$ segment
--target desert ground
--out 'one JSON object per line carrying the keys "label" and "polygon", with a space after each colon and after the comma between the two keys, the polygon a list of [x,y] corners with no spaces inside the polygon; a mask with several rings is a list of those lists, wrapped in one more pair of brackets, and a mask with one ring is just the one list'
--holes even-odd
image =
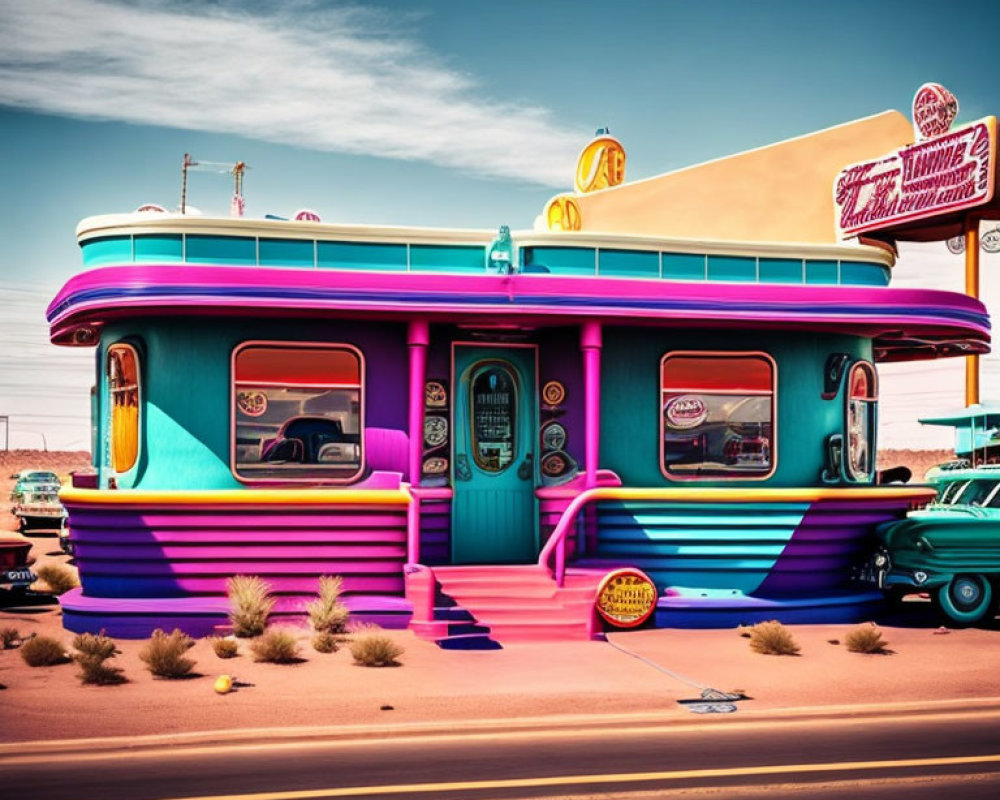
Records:
{"label": "desert ground", "polygon": [[[76,664],[29,668],[15,649],[0,651],[0,742],[162,734],[244,728],[395,726],[492,720],[505,722],[598,715],[662,715],[664,720],[688,721],[692,714],[676,701],[698,697],[703,686],[745,693],[750,699],[740,702],[738,715],[808,713],[819,708],[923,704],[944,701],[973,704],[1000,695],[996,656],[1000,649],[1000,626],[961,630],[942,628],[927,601],[916,598],[880,622],[889,649],[882,655],[849,653],[842,642],[852,625],[795,625],[791,630],[802,651],[796,656],[765,656],[753,652],[739,630],[648,630],[612,632],[606,641],[511,645],[496,651],[444,651],[404,630],[386,633],[405,649],[398,667],[368,668],[354,665],[347,642],[335,653],[321,655],[311,648],[309,631],[300,629],[301,662],[285,665],[253,662],[245,640],[236,659],[219,660],[206,640],[199,640],[188,654],[196,661],[194,676],[181,680],[154,679],[138,655],[145,642],[120,640],[114,663],[123,669],[128,682],[115,686],[82,686]],[[13,627],[22,635],[54,635],[69,649],[74,635],[63,630],[57,601],[42,596],[27,604],[0,609],[0,628]],[[3,476],[23,467],[53,468],[62,473],[86,467],[87,454],[19,454],[0,454]],[[59,550],[55,531],[30,533],[36,563],[70,561]],[[909,464],[916,475],[948,454],[892,454],[886,465]],[[213,692],[214,679],[223,673],[236,677],[238,690],[224,696]],[[3,504],[2,527],[15,527]],[[5,501],[10,480],[0,483]]]}

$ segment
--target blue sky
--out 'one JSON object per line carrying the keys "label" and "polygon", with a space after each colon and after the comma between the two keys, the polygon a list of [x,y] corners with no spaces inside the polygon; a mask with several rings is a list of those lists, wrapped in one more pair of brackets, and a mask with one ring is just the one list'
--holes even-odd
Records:
{"label": "blue sky", "polygon": [[[608,126],[627,146],[627,179],[646,177],[894,108],[907,112],[916,87],[932,79],[950,88],[961,102],[960,122],[1000,112],[1000,82],[995,71],[1000,2],[877,2],[642,2],[437,0],[433,2],[197,2],[181,0],[0,0],[0,147],[5,191],[0,196],[0,293],[7,297],[0,321],[0,414],[12,415],[11,446],[86,446],[91,355],[48,347],[41,315],[46,301],[79,266],[73,228],[82,216],[133,209],[146,201],[177,206],[183,153],[205,160],[250,163],[245,189],[248,215],[288,214],[303,206],[317,209],[326,221],[527,229],[549,196],[570,186],[576,154],[598,126]],[[922,408],[961,406],[961,364],[918,366],[922,389],[895,388],[897,368],[885,371],[885,441],[925,436],[905,422]],[[961,289],[961,262],[940,248],[904,253],[899,279]],[[227,213],[230,185],[225,175],[192,174],[188,202],[208,213]],[[1000,399],[1000,372],[988,363],[984,383]],[[991,292],[990,258],[984,261],[984,296]]]}

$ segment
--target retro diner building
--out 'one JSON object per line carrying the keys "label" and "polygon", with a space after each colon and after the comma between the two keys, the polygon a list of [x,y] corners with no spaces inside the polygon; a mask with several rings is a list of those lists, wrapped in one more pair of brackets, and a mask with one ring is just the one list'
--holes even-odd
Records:
{"label": "retro diner building", "polygon": [[[635,184],[623,184],[624,154],[610,136],[599,136],[582,155],[576,193],[553,199],[533,232],[346,227],[310,219],[256,220],[148,212],[88,218],[77,229],[85,269],[66,284],[47,310],[54,343],[97,348],[95,483],[63,492],[83,588],[62,597],[66,627],[134,637],[168,625],[201,634],[225,623],[227,577],[262,575],[280,597],[278,613],[296,614],[324,574],[343,575],[347,601],[357,618],[412,629],[447,646],[492,646],[524,638],[589,638],[606,624],[594,601],[604,578],[639,589],[619,595],[605,616],[621,625],[727,625],[764,618],[836,621],[863,615],[879,596],[849,581],[877,523],[900,517],[932,495],[926,488],[876,484],[877,363],[986,352],[990,325],[982,303],[960,294],[889,287],[894,258],[890,248],[835,241],[830,187],[839,168],[908,143],[909,122],[893,112]],[[649,591],[649,609],[629,609]]]}

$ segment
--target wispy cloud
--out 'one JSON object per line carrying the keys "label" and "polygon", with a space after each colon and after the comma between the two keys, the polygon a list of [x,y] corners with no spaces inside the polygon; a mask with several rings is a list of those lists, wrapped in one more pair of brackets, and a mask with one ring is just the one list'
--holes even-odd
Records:
{"label": "wispy cloud", "polygon": [[319,150],[423,161],[472,173],[564,187],[570,179],[581,132],[559,127],[547,110],[489,98],[490,91],[436,57],[413,38],[408,38],[386,14],[358,7],[302,2],[276,3],[277,10],[247,10],[234,4],[109,0],[0,0],[0,104],[50,113],[233,134]]}

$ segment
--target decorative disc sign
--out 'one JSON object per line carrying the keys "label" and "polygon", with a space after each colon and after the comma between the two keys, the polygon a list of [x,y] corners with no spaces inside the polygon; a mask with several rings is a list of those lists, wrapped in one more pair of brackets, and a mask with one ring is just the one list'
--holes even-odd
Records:
{"label": "decorative disc sign", "polygon": [[597,593],[596,608],[600,616],[611,625],[624,628],[638,627],[651,616],[655,608],[657,596],[655,585],[646,574],[637,569],[623,568],[611,572],[602,580]]}
{"label": "decorative disc sign", "polygon": [[237,393],[237,406],[241,413],[249,417],[260,417],[267,411],[268,403],[267,397],[265,393],[260,391],[242,391]]}
{"label": "decorative disc sign", "polygon": [[439,416],[426,416],[424,424],[424,440],[426,445],[432,447],[437,447],[444,444],[447,440],[448,430],[448,423],[446,418]]}
{"label": "decorative disc sign", "polygon": [[556,406],[562,403],[566,396],[566,390],[562,383],[553,380],[546,383],[542,390],[542,398],[545,403],[550,406]]}
{"label": "decorative disc sign", "polygon": [[701,425],[707,417],[707,408],[705,402],[699,397],[695,395],[682,395],[671,398],[666,404],[664,410],[667,424],[674,429],[689,429]]}
{"label": "decorative disc sign", "polygon": [[425,406],[428,408],[444,408],[447,404],[447,393],[443,384],[438,381],[428,381],[425,385]]}

